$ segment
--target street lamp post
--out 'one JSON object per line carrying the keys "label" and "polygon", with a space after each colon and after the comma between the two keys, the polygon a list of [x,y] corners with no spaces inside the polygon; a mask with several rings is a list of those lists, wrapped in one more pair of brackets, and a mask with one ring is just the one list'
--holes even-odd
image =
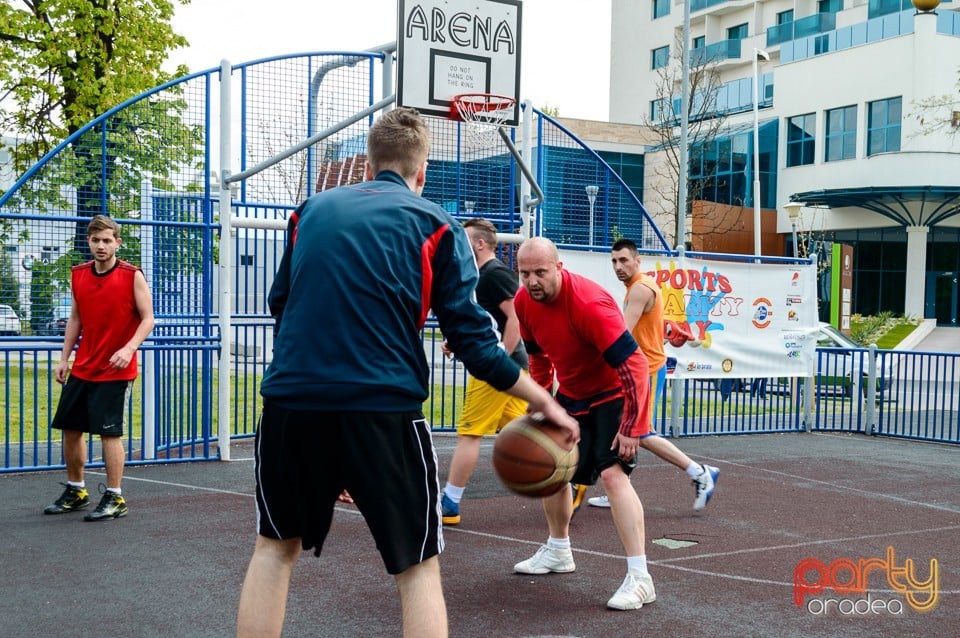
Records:
{"label": "street lamp post", "polygon": [[759,160],[760,156],[759,143],[759,59],[761,58],[766,61],[770,60],[769,54],[762,49],[754,48],[753,53],[753,130],[754,156],[753,160],[754,168],[753,198],[754,206],[754,254],[759,257],[761,253],[761,234],[760,197],[760,181]]}
{"label": "street lamp post", "polygon": [[799,202],[795,202],[791,201],[783,205],[791,222],[792,233],[793,253],[793,257],[799,257],[797,233],[797,221],[803,204]]}
{"label": "street lamp post", "polygon": [[594,208],[599,188],[597,185],[587,185],[585,188],[589,204],[589,218],[588,227],[589,229],[588,244],[593,247],[594,237]]}

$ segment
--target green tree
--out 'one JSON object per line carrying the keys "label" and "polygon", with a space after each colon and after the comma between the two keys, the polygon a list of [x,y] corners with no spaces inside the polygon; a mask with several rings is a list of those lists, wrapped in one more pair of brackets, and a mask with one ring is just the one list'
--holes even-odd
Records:
{"label": "green tree", "polygon": [[[22,173],[58,144],[113,107],[173,78],[160,69],[170,51],[188,44],[170,25],[175,4],[187,4],[190,0],[9,0],[0,4],[0,129],[15,134],[18,143],[10,149],[16,174]],[[187,124],[182,120],[188,106],[176,85],[165,92],[154,94],[124,108],[72,142],[31,186],[16,195],[16,204],[44,211],[76,210],[77,217],[89,217],[102,211],[121,218],[138,209],[140,182],[148,175],[159,188],[171,188],[171,176],[197,163],[203,154],[203,133],[200,126]],[[88,258],[84,221],[77,222],[74,243],[66,258],[74,262]],[[75,194],[75,205],[69,202],[68,193]],[[176,75],[187,73],[181,66]]]}
{"label": "green tree", "polygon": [[[672,227],[674,244],[679,244],[680,215],[688,216],[691,212],[691,203],[702,198],[703,193],[711,184],[709,180],[687,178],[687,211],[679,211],[680,205],[681,153],[680,134],[683,34],[678,31],[666,63],[658,68],[655,88],[656,108],[643,114],[640,122],[658,138],[658,154],[647,153],[646,168],[654,179],[650,181],[649,194],[659,200],[659,206],[646,206],[660,228]],[[689,74],[689,98],[687,102],[689,162],[709,153],[726,125],[727,118],[718,108],[718,96],[722,83],[718,56],[706,57],[702,49],[689,52],[691,59]],[[704,219],[705,230],[712,234],[722,234],[732,221],[722,216],[715,219]],[[691,232],[691,225],[685,222],[686,236]]]}
{"label": "green tree", "polygon": [[19,286],[14,271],[13,261],[8,251],[4,250],[0,254],[0,304],[10,305],[20,315],[19,292]]}

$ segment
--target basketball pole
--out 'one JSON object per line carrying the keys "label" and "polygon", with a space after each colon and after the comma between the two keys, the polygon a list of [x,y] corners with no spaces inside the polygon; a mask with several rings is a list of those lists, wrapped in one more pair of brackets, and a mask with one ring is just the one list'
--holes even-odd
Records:
{"label": "basketball pole", "polygon": [[[527,185],[536,195],[531,198],[527,189],[521,183],[521,225],[520,232],[515,234],[497,233],[498,242],[505,243],[521,243],[532,235],[530,228],[533,210],[542,204],[544,200],[544,194],[527,164],[511,139],[506,127],[498,126],[497,130],[501,138],[516,162]],[[529,118],[525,116],[530,103],[526,101],[521,104],[524,112],[523,124],[524,128],[522,139],[525,149],[531,148],[529,128]]]}

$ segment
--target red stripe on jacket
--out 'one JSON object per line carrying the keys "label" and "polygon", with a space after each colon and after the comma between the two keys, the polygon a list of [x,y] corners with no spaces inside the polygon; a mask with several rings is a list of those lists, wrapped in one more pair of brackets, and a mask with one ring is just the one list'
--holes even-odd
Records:
{"label": "red stripe on jacket", "polygon": [[422,329],[425,324],[427,318],[430,310],[432,289],[434,275],[433,268],[433,261],[443,236],[449,228],[449,224],[444,224],[430,236],[426,240],[422,245],[421,250],[422,283],[421,302],[421,310],[418,327]]}

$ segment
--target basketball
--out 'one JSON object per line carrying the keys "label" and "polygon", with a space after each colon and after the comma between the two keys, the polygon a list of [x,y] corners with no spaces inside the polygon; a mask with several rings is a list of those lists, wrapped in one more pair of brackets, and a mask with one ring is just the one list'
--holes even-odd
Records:
{"label": "basketball", "polygon": [[567,431],[543,419],[536,419],[529,415],[523,415],[513,420],[501,429],[494,442],[493,465],[498,477],[507,488],[520,495],[532,497],[543,497],[551,495],[566,487],[575,474],[578,461],[578,445],[565,442]]}

